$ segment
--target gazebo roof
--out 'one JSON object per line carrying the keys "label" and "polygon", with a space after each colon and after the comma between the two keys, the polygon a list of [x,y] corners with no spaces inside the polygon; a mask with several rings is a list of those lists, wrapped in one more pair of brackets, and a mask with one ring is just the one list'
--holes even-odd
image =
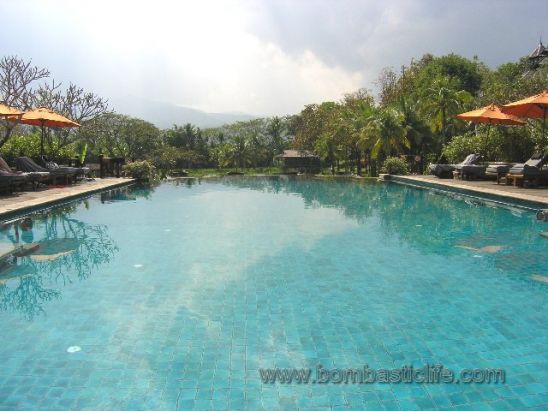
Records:
{"label": "gazebo roof", "polygon": [[283,154],[281,154],[275,157],[282,158],[317,158],[319,157],[312,152],[308,150],[284,150]]}

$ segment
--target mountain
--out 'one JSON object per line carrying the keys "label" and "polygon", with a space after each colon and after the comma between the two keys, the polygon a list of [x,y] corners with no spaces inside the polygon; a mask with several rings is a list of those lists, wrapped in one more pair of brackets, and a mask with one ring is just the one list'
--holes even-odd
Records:
{"label": "mountain", "polygon": [[199,110],[164,102],[152,101],[136,97],[125,97],[110,99],[110,104],[116,113],[128,115],[148,121],[163,129],[167,128],[171,128],[174,124],[179,125],[190,123],[201,128],[215,127],[234,122],[250,120],[257,117],[243,113],[210,113]]}

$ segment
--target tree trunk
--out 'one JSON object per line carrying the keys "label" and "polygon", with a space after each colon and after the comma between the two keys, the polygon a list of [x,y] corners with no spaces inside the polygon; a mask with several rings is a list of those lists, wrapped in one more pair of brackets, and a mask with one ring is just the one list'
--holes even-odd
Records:
{"label": "tree trunk", "polygon": [[446,124],[446,113],[444,108],[442,108],[442,114],[441,112],[442,118],[441,117],[442,133],[442,146],[446,146],[445,145],[447,141]]}

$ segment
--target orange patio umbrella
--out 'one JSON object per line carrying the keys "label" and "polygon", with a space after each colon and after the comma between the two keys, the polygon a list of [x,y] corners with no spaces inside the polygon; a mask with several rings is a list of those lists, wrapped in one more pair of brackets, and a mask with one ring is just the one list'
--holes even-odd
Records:
{"label": "orange patio umbrella", "polygon": [[502,108],[505,113],[521,117],[532,118],[543,118],[543,137],[544,139],[546,117],[548,109],[548,89],[538,94],[515,102],[504,105]]}
{"label": "orange patio umbrella", "polygon": [[29,125],[40,126],[42,131],[40,153],[43,154],[44,138],[44,131],[45,127],[62,128],[80,127],[79,124],[59,114],[52,110],[45,107],[40,107],[36,109],[25,113],[21,116],[21,123]]}
{"label": "orange patio umbrella", "polygon": [[475,110],[457,115],[456,117],[462,120],[470,121],[478,123],[484,123],[488,125],[487,135],[489,135],[489,129],[492,124],[501,125],[523,125],[526,123],[513,115],[505,114],[500,107],[494,104],[492,104],[485,107]]}
{"label": "orange patio umbrella", "polygon": [[24,113],[16,109],[0,103],[0,117],[16,116],[20,116]]}

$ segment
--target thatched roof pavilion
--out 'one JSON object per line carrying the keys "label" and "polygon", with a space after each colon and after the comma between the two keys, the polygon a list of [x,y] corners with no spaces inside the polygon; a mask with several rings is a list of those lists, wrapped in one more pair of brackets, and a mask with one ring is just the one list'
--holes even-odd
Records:
{"label": "thatched roof pavilion", "polygon": [[283,166],[285,169],[292,168],[302,170],[310,171],[315,170],[319,170],[321,166],[321,162],[319,157],[312,152],[308,150],[284,150],[283,153],[275,157],[276,160],[283,162]]}

